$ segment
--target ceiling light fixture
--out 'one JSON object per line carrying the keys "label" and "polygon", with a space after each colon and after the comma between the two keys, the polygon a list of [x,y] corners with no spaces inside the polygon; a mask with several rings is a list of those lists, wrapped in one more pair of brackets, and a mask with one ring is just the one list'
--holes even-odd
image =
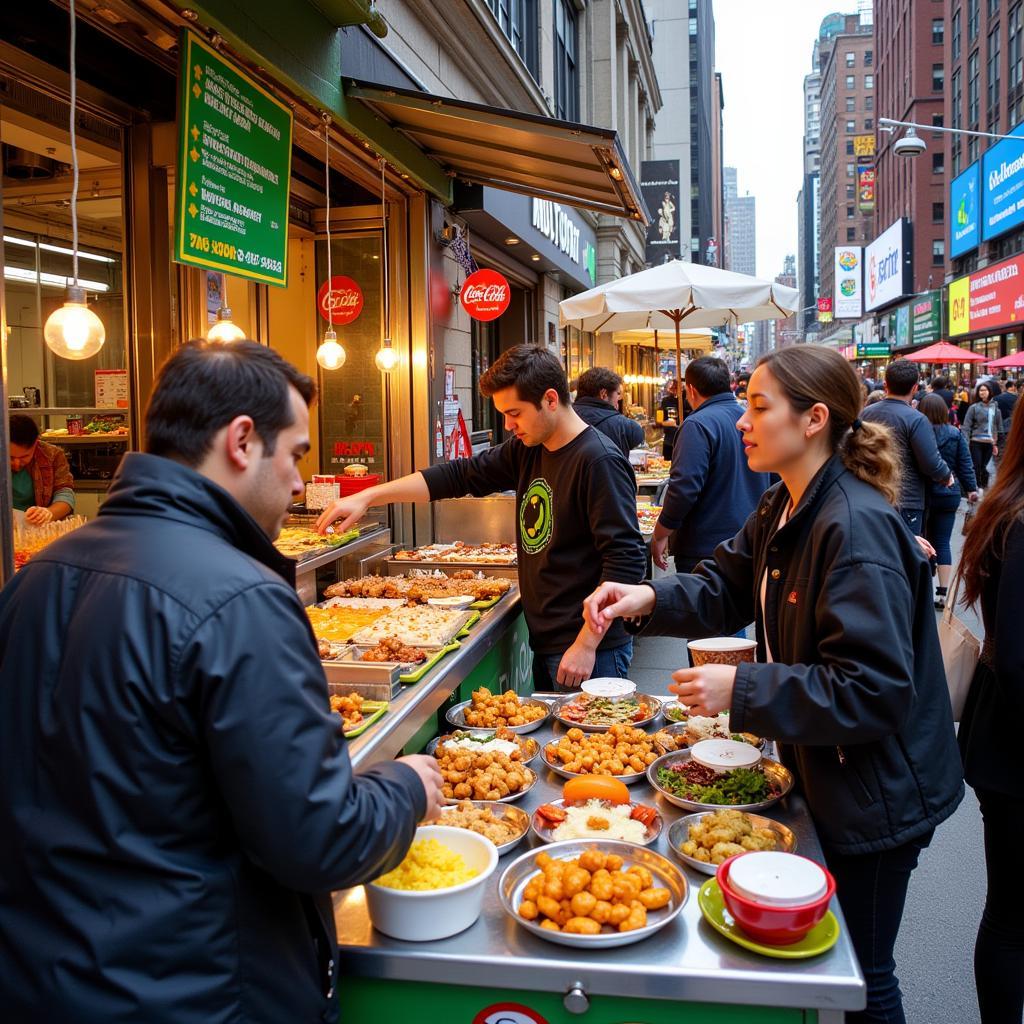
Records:
{"label": "ceiling light fixture", "polygon": [[520,240],[518,237],[513,236],[509,236],[504,239],[505,244],[511,246],[519,244]]}

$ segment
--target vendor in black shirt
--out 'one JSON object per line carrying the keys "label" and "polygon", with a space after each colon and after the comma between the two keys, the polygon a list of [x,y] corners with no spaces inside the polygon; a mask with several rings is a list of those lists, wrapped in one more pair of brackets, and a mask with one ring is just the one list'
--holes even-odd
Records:
{"label": "vendor in black shirt", "polygon": [[679,410],[678,387],[677,383],[673,378],[666,386],[666,394],[660,402],[661,421],[663,429],[662,458],[671,460],[679,419]]}
{"label": "vendor in black shirt", "polygon": [[572,409],[566,377],[559,359],[542,346],[520,345],[504,353],[479,380],[480,393],[491,398],[513,438],[470,458],[441,464],[335,501],[316,524],[321,531],[340,518],[343,531],[358,520],[369,507],[394,502],[435,500],[515,489],[519,582],[534,655],[533,682],[536,688],[575,687],[590,677],[625,676],[632,656],[632,641],[620,623],[599,639],[582,623],[582,602],[603,581],[636,583],[645,575],[645,551],[636,516],[634,476],[625,457],[607,437],[585,423]]}

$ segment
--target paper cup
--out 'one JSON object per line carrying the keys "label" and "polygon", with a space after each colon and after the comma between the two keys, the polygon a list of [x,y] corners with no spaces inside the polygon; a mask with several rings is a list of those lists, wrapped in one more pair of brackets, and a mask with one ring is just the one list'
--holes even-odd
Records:
{"label": "paper cup", "polygon": [[689,641],[688,648],[694,666],[698,667],[707,664],[721,664],[737,666],[743,662],[752,662],[756,660],[756,641],[731,637],[712,637],[706,639]]}

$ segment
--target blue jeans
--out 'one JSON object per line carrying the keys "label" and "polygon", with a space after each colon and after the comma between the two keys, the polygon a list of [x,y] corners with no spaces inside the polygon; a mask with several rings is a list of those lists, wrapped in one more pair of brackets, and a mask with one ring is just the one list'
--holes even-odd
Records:
{"label": "blue jeans", "polygon": [[[633,641],[631,637],[625,644],[616,647],[599,649],[596,653],[595,665],[591,673],[591,678],[626,678],[631,662],[633,651]],[[535,690],[544,691],[553,691],[559,689],[567,689],[557,684],[557,673],[563,654],[550,655],[535,653],[533,661],[533,685]]]}
{"label": "blue jeans", "polygon": [[946,498],[935,498],[928,511],[926,537],[936,550],[936,561],[938,565],[952,565],[951,538],[960,501],[958,494],[952,501]]}

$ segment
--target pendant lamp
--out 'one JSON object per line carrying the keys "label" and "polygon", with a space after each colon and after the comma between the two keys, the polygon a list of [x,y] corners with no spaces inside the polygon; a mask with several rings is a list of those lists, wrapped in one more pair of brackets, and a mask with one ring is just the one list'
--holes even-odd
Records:
{"label": "pendant lamp", "polygon": [[[329,321],[328,328],[324,331],[323,340],[316,352],[316,360],[322,368],[329,371],[341,368],[347,359],[347,354],[343,346],[338,342],[333,323]],[[331,283],[333,279],[330,225],[331,208],[330,202],[330,121],[325,114],[324,121],[325,145],[325,187],[326,207],[327,267],[328,295],[330,295]],[[328,318],[332,312],[328,307]]]}
{"label": "pendant lamp", "polygon": [[398,364],[399,356],[390,337],[389,268],[388,251],[388,228],[386,212],[385,159],[380,159],[381,179],[382,240],[383,252],[382,268],[384,292],[383,324],[384,336],[381,347],[375,355],[375,364],[382,373],[390,373]]}

